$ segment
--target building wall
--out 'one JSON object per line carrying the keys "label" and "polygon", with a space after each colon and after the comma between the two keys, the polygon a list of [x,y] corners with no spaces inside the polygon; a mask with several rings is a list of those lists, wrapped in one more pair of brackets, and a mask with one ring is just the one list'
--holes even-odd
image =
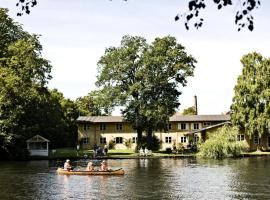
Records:
{"label": "building wall", "polygon": [[[122,137],[122,144],[116,144],[115,147],[117,149],[126,149],[125,140],[132,139],[133,137],[137,137],[137,132],[132,128],[130,124],[126,123],[117,123],[113,122],[109,123],[90,123],[84,122],[86,123],[78,123],[78,139],[80,142],[80,147],[84,149],[93,149],[95,144],[99,146],[104,146],[105,144],[100,142],[100,138],[106,138],[106,144],[108,145],[109,141],[114,140],[118,137]],[[207,124],[200,122],[171,122],[168,126],[168,130],[166,133],[164,132],[157,131],[153,133],[158,139],[162,141],[161,147],[165,150],[167,148],[172,148],[174,144],[177,145],[180,143],[182,143],[184,147],[188,147],[189,141],[193,138],[186,133],[194,130],[194,123],[196,128],[200,129],[214,124],[212,122]],[[132,143],[131,149],[135,149],[137,143]],[[119,128],[119,124],[122,124],[122,129],[117,129],[117,125]],[[105,125],[105,130],[101,127]],[[86,137],[88,141],[84,143]],[[184,123],[186,125],[180,125]]]}

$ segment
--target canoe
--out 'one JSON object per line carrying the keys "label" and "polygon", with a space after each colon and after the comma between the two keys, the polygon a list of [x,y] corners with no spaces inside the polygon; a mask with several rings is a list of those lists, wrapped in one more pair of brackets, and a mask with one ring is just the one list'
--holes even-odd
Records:
{"label": "canoe", "polygon": [[80,170],[80,171],[75,170],[69,171],[65,170],[62,168],[58,168],[57,171],[58,174],[63,175],[124,175],[124,170],[121,168],[116,170],[102,171],[84,171]]}

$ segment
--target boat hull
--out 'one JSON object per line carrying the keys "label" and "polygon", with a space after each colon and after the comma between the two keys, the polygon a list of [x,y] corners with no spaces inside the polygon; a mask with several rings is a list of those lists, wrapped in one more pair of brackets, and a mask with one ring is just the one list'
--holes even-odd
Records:
{"label": "boat hull", "polygon": [[124,175],[124,170],[122,169],[107,171],[75,171],[77,170],[73,171],[68,171],[61,168],[58,168],[57,171],[58,174],[63,175]]}

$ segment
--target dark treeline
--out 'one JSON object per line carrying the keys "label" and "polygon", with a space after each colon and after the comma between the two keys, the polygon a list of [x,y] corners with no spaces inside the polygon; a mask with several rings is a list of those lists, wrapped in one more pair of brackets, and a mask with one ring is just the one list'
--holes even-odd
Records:
{"label": "dark treeline", "polygon": [[50,79],[51,66],[48,60],[44,59],[41,54],[42,48],[37,35],[32,35],[23,30],[22,26],[11,19],[7,14],[8,10],[0,8],[0,159],[15,158],[22,158],[27,155],[26,146],[26,140],[37,134],[43,136],[51,141],[50,145],[52,148],[74,146],[76,142],[77,132],[75,121],[78,116],[79,112],[75,102],[64,98],[63,94],[55,90],[49,90],[47,84]]}

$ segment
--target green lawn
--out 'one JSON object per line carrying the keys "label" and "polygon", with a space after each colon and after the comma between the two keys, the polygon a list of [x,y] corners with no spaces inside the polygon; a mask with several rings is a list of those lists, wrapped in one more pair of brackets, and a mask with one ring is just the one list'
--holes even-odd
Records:
{"label": "green lawn", "polygon": [[135,153],[135,151],[131,149],[116,149],[118,150],[114,149],[112,149],[108,151],[108,155],[106,156],[111,157],[133,157],[138,155],[139,154]]}
{"label": "green lawn", "polygon": [[[58,149],[52,150],[50,152],[50,158],[71,158],[82,157],[85,155],[89,156],[90,158],[93,154],[93,150],[79,150],[77,153],[77,150],[73,148],[60,148],[62,149]],[[111,149],[110,151],[109,149],[107,156],[105,157],[118,158],[130,158],[135,157],[133,158],[140,156],[134,150],[130,149]],[[195,153],[181,153],[175,154],[169,153],[165,151],[154,151],[150,157],[157,157],[155,158],[162,157],[185,157],[194,156],[197,154]]]}
{"label": "green lawn", "polygon": [[50,150],[50,157],[54,158],[63,157],[71,158],[76,157],[81,157],[85,155],[92,156],[93,152],[93,150],[79,150],[77,153],[77,150],[73,148],[62,148],[58,149]]}

